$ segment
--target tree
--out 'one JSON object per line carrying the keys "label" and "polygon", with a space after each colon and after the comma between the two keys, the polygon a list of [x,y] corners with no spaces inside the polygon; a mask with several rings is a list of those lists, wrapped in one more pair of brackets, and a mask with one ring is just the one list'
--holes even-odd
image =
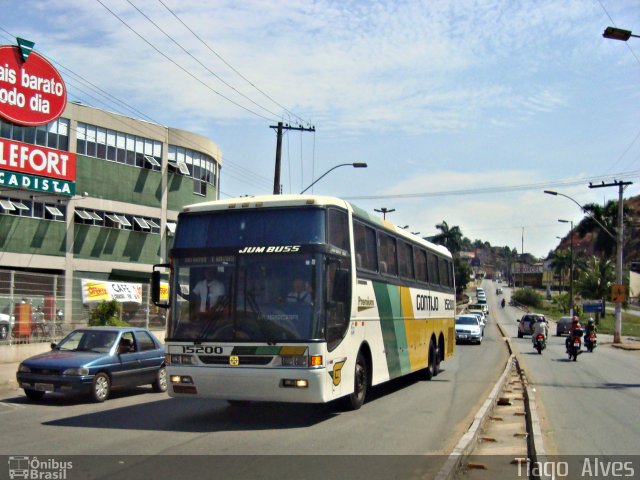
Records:
{"label": "tree", "polygon": [[109,301],[103,301],[90,311],[89,316],[89,326],[128,326],[128,324],[118,318],[118,313],[120,306],[116,300]]}
{"label": "tree", "polygon": [[570,250],[564,249],[558,249],[551,254],[551,261],[550,265],[554,272],[560,276],[560,290],[563,291],[563,283],[564,275],[565,271],[570,270],[572,262]]}
{"label": "tree", "polygon": [[460,253],[463,235],[458,226],[449,227],[448,223],[443,220],[442,223],[436,225],[436,228],[442,232],[432,237],[431,242],[438,244],[445,246],[452,254]]}
{"label": "tree", "polygon": [[[577,229],[580,238],[584,238],[588,234],[594,234],[593,246],[595,250],[602,253],[608,258],[613,258],[616,247],[616,239],[610,235],[616,235],[618,219],[618,202],[615,200],[611,200],[603,207],[594,203],[585,205],[583,208],[587,216],[578,224]],[[629,208],[623,204],[623,221],[628,225]],[[603,229],[602,224],[610,234]]]}
{"label": "tree", "polygon": [[456,286],[456,295],[459,296],[462,294],[470,280],[470,268],[468,264],[465,260],[461,260],[459,256],[455,256],[454,259],[455,284]]}
{"label": "tree", "polygon": [[611,260],[607,259],[601,259],[593,255],[588,261],[586,267],[580,276],[576,283],[577,288],[577,292],[585,298],[592,299],[599,299],[607,297],[610,291],[611,286],[614,282],[615,278],[615,267]]}

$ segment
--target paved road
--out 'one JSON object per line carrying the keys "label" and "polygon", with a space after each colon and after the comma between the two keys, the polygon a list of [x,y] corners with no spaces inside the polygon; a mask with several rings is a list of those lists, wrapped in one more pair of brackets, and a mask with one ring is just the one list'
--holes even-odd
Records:
{"label": "paved road", "polygon": [[[564,345],[565,337],[554,337],[556,326],[552,325],[547,349],[540,355],[532,348],[530,336],[518,340],[515,319],[523,315],[520,310],[508,306],[498,317],[500,322],[512,337],[512,345],[521,352],[520,358],[530,383],[535,389],[538,406],[542,414],[544,445],[548,454],[571,455],[638,455],[640,440],[640,351],[620,350],[602,342],[593,353],[582,353],[576,362],[568,361]],[[505,294],[508,299],[510,292],[505,288]],[[608,338],[602,334],[602,340]]]}

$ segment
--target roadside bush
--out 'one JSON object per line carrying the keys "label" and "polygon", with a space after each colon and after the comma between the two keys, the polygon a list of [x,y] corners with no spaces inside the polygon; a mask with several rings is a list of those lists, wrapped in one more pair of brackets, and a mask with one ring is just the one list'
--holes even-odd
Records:
{"label": "roadside bush", "polygon": [[123,321],[118,318],[119,306],[118,302],[114,300],[110,301],[103,301],[94,309],[89,312],[89,326],[128,326],[128,323]]}
{"label": "roadside bush", "polygon": [[543,296],[531,287],[527,287],[523,289],[519,289],[515,290],[512,294],[512,299],[516,302],[536,309],[541,308],[543,303]]}

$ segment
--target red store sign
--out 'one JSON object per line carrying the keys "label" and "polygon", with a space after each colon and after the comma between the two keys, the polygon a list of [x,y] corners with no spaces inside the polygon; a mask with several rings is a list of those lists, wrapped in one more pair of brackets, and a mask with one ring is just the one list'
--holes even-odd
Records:
{"label": "red store sign", "polygon": [[76,178],[76,154],[69,152],[51,149],[41,146],[28,144],[21,142],[0,138],[0,170],[6,170],[19,173],[60,179],[66,181],[75,182]]}
{"label": "red store sign", "polygon": [[45,58],[33,51],[29,55],[27,60],[23,62],[19,46],[0,46],[0,116],[16,124],[31,126],[46,124],[59,118],[62,114],[66,105],[67,97],[66,87],[60,74]]}

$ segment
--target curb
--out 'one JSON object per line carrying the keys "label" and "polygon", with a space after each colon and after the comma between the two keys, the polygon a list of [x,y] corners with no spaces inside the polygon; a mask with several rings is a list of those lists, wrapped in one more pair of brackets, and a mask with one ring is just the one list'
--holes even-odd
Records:
{"label": "curb", "polygon": [[475,446],[481,427],[492,412],[496,403],[496,399],[501,391],[516,360],[509,343],[502,330],[496,322],[496,325],[507,342],[507,347],[509,351],[510,355],[507,361],[503,372],[485,401],[475,416],[473,421],[467,432],[463,435],[448,457],[445,463],[436,476],[434,480],[450,480],[454,478],[464,461],[472,452]]}

